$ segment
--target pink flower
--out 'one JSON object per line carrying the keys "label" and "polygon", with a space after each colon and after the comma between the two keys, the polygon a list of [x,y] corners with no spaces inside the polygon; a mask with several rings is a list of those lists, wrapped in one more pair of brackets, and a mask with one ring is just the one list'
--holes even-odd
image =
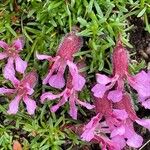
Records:
{"label": "pink flower", "polygon": [[70,116],[74,119],[77,119],[77,109],[76,104],[78,104],[87,108],[88,109],[93,109],[94,107],[94,105],[90,105],[89,103],[81,101],[78,98],[78,91],[81,91],[83,87],[85,84],[85,80],[83,76],[81,76],[85,74],[78,73],[77,67],[78,66],[79,68],[83,68],[85,65],[83,60],[77,63],[77,66],[75,64],[69,61],[67,61],[67,63],[69,67],[70,73],[68,74],[66,86],[65,90],[59,94],[55,95],[50,92],[46,92],[42,94],[41,99],[42,104],[46,99],[51,100],[57,99],[58,98],[60,99],[58,103],[56,105],[52,106],[50,110],[53,112],[56,112],[59,108],[60,107],[65,104],[65,103],[69,101],[70,108],[69,112]]}
{"label": "pink flower", "polygon": [[[135,122],[141,125],[149,130],[150,130],[150,119],[142,119],[138,118],[135,112],[131,103],[131,99],[129,95],[128,94],[124,94],[122,100],[114,105],[120,111],[124,110],[124,115],[123,112],[117,113],[116,114],[116,110],[113,114],[117,117],[115,118],[121,119],[121,117],[123,121],[118,124],[115,124],[115,126],[111,133],[111,138],[116,141],[119,139],[122,139],[120,140],[125,142],[124,143],[123,145],[125,145],[125,143],[131,147],[138,148],[142,145],[143,139],[143,138],[134,131],[133,123]],[[126,116],[125,114],[126,112]],[[125,140],[126,139],[128,140]]]}
{"label": "pink flower", "polygon": [[128,71],[128,56],[126,50],[122,45],[120,38],[119,40],[115,49],[114,48],[113,57],[113,77],[107,77],[107,76],[102,74],[98,74],[96,75],[97,79],[97,84],[92,88],[92,92],[93,92],[95,97],[97,97],[102,98],[106,92],[107,90],[108,94],[108,99],[113,101],[114,102],[118,102],[122,100],[123,93],[125,92],[124,85],[125,81],[127,80],[131,87],[132,87],[137,91],[140,101],[144,107],[149,109],[150,107],[150,98],[149,100],[150,94],[150,73],[147,73],[143,71],[134,76],[130,75]]}
{"label": "pink flower", "polygon": [[3,41],[0,41],[0,47],[4,49],[4,51],[0,53],[0,60],[5,59],[3,58],[8,58],[8,61],[4,69],[4,77],[7,79],[9,79],[9,74],[15,75],[14,63],[15,63],[15,67],[18,72],[23,74],[27,66],[27,62],[22,60],[19,55],[19,54],[22,50],[24,43],[23,38],[18,38],[18,39],[14,41],[11,45],[9,45]]}
{"label": "pink flower", "polygon": [[[70,108],[69,112],[70,116],[74,119],[77,119],[77,109],[76,104],[78,104],[87,108],[88,109],[93,109],[94,107],[94,105],[90,105],[89,103],[81,101],[78,98],[78,91],[81,91],[85,83],[85,79],[79,74],[76,74],[76,69],[75,65],[73,63],[69,62],[70,67],[70,71],[72,74],[72,75],[70,74],[67,80],[67,84],[65,90],[59,94],[55,95],[50,92],[46,92],[42,94],[41,99],[42,104],[46,99],[51,100],[55,99],[60,98],[59,103],[51,107],[51,111],[54,112],[56,112],[59,108],[59,107],[63,105],[68,101],[69,101]],[[78,82],[79,80],[82,82]],[[73,68],[75,67],[75,69]],[[74,74],[74,78],[73,76]],[[74,82],[75,80],[76,82]]]}
{"label": "pink flower", "polygon": [[[73,30],[73,31],[67,34],[62,41],[59,46],[58,49],[56,56],[57,57],[52,58],[51,56],[45,55],[41,55],[37,54],[37,58],[40,60],[44,60],[45,59],[49,61],[51,63],[53,63],[49,70],[48,74],[47,75],[43,81],[43,84],[47,84],[48,83],[53,87],[60,89],[64,87],[65,85],[64,73],[67,65],[68,65],[71,75],[73,75],[73,83],[76,84],[76,80],[79,85],[78,85],[74,85],[79,87],[76,87],[80,89],[78,89],[79,91],[82,87],[83,78],[79,75],[78,74],[78,69],[75,64],[73,64],[73,54],[77,52],[82,46],[83,41],[82,38],[76,35],[77,30]],[[72,67],[73,66],[73,69]]]}
{"label": "pink flower", "polygon": [[8,114],[15,114],[17,113],[20,100],[23,99],[23,102],[26,104],[27,110],[30,115],[34,114],[36,108],[36,104],[35,101],[30,98],[29,95],[32,95],[34,91],[33,88],[34,87],[37,80],[37,74],[35,72],[31,72],[29,73],[20,81],[14,76],[13,75],[9,75],[9,79],[12,83],[14,87],[14,89],[0,88],[0,94],[14,94],[16,95],[14,99],[13,99],[9,105]]}
{"label": "pink flower", "polygon": [[[118,146],[117,141],[113,141],[109,138],[106,135],[111,133],[111,128],[114,128],[114,124],[118,123],[117,119],[114,119],[113,114],[112,116],[113,111],[112,107],[112,103],[111,101],[109,102],[105,93],[105,95],[102,100],[101,98],[99,101],[96,97],[95,106],[95,107],[97,114],[97,115],[93,117],[89,123],[84,126],[82,136],[81,134],[81,139],[85,141],[95,141],[101,144],[103,150],[107,150],[107,147],[110,150],[120,150],[119,145]],[[106,120],[102,121],[101,120],[102,118]],[[116,109],[116,114],[118,114],[117,110]],[[121,116],[122,115],[118,116],[121,117]],[[120,112],[119,113],[120,115]]]}
{"label": "pink flower", "polygon": [[143,71],[141,71],[141,72],[134,76],[128,76],[128,81],[131,86],[137,91],[139,98],[139,100],[146,109],[150,109],[150,74]]}
{"label": "pink flower", "polygon": [[111,136],[112,140],[117,142],[120,147],[120,149],[123,149],[126,145],[126,144],[131,147],[138,148],[142,145],[143,139],[143,138],[134,131],[133,122],[130,120],[126,120],[128,121],[121,124],[123,125],[113,128],[115,129],[111,132]]}
{"label": "pink flower", "polygon": [[83,134],[81,135],[81,139],[89,142],[90,141],[93,139],[96,133],[96,128],[100,127],[99,126],[99,121],[101,120],[101,116],[102,115],[98,114],[92,118],[88,124],[86,124],[86,125],[83,130],[84,130]]}
{"label": "pink flower", "polygon": [[[133,123],[137,123],[150,130],[150,119],[142,119],[138,118],[132,106],[130,96],[127,94],[123,94],[122,99],[122,100],[113,104],[113,102],[108,100],[107,95],[106,93],[103,98],[95,98],[95,107],[97,114],[96,116],[92,118],[90,122],[84,127],[83,132],[81,136],[82,140],[88,141],[92,141],[96,139],[95,138],[99,139],[99,141],[97,139],[97,143],[98,142],[101,141],[102,135],[105,135],[107,133],[107,135],[110,134],[110,138],[108,137],[106,138],[110,141],[109,145],[105,138],[104,142],[100,145],[107,147],[109,146],[108,150],[112,148],[110,143],[113,143],[113,147],[115,145],[114,149],[119,150],[123,149],[126,145],[130,146],[131,147],[138,148],[142,145],[143,139],[143,138],[134,131]],[[103,119],[103,122],[100,120]]]}
{"label": "pink flower", "polygon": [[110,150],[120,150],[118,145],[117,142],[113,141],[106,136],[106,134],[110,133],[109,129],[105,122],[101,122],[100,124],[100,121],[102,116],[99,113],[91,119],[89,123],[84,126],[82,136],[81,134],[81,139],[88,142],[93,141],[100,143],[102,147],[102,150],[107,150],[107,147]]}

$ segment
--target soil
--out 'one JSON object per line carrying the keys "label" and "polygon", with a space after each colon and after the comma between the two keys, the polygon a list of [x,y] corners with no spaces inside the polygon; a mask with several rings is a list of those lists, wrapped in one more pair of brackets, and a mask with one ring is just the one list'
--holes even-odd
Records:
{"label": "soil", "polygon": [[130,42],[133,46],[133,49],[130,51],[136,52],[136,56],[135,54],[134,58],[136,61],[140,61],[141,59],[145,59],[145,60],[147,63],[150,62],[150,32],[149,34],[146,30],[145,32],[144,26],[145,28],[144,21],[142,19],[135,17],[131,17],[133,18],[129,18],[130,25],[134,25],[132,30],[130,32]]}

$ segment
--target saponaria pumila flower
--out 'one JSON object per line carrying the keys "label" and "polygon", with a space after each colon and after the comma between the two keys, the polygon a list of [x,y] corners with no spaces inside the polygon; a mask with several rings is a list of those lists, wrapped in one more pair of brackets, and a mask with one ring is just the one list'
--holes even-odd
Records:
{"label": "saponaria pumila flower", "polygon": [[78,71],[77,66],[83,67],[82,66],[82,65],[80,66],[81,61],[76,65],[73,63],[69,61],[67,63],[69,67],[70,71],[70,72],[67,78],[67,81],[65,90],[59,94],[55,95],[50,92],[46,92],[42,94],[41,99],[42,104],[45,100],[51,100],[55,99],[60,98],[59,102],[55,105],[50,108],[50,109],[52,112],[56,112],[59,108],[59,107],[63,105],[68,101],[70,106],[70,108],[69,112],[70,116],[74,119],[77,119],[77,109],[76,104],[78,104],[87,108],[88,109],[93,109],[94,107],[94,105],[92,105],[86,102],[80,101],[78,98],[78,92],[82,90],[83,84],[82,87],[79,87],[78,85],[78,89],[74,82],[75,80],[74,81],[73,77],[79,74]]}
{"label": "saponaria pumila flower", "polygon": [[[82,130],[81,139],[85,141],[92,142],[96,142],[100,144],[102,149],[103,150],[119,150],[119,146],[118,146],[117,142],[111,140],[107,135],[111,133],[108,125],[105,120],[111,120],[114,119],[112,120],[116,119],[110,116],[112,116],[112,102],[109,102],[106,96],[105,96],[101,99],[95,98],[96,100],[94,106],[95,104],[95,107],[97,115],[95,116],[85,125],[84,126]],[[117,120],[113,121],[116,122],[116,121]],[[104,121],[104,117],[105,119]]]}
{"label": "saponaria pumila flower", "polygon": [[[13,41],[14,42],[10,45],[9,45],[5,42],[1,40],[0,41],[0,47],[3,48],[4,51],[0,53],[0,60],[7,58],[8,61],[7,62],[6,66],[5,66],[3,71],[4,75],[5,78],[8,79],[8,71],[11,74],[15,70],[20,73],[23,74],[27,66],[27,62],[22,60],[19,55],[19,54],[22,50],[24,45],[24,41],[23,37],[21,37],[17,39]],[[14,66],[14,62],[15,64],[15,69]]]}
{"label": "saponaria pumila flower", "polygon": [[[83,127],[83,132],[81,136],[81,139],[85,141],[95,141],[101,144],[102,148],[102,150],[107,150],[105,149],[112,150],[122,150],[126,145],[126,144],[131,147],[138,148],[142,145],[143,139],[143,138],[134,131],[134,128],[133,123],[137,123],[142,126],[150,130],[150,119],[140,119],[136,114],[134,110],[132,105],[130,96],[126,93],[124,93],[121,101],[114,103],[113,102],[108,100],[107,95],[108,94],[104,94],[103,98],[94,98],[95,100],[95,107],[97,115],[93,117],[89,123]],[[110,135],[110,137],[107,136]]]}
{"label": "saponaria pumila flower", "polygon": [[113,101],[114,102],[119,102],[122,98],[124,90],[125,92],[124,85],[125,81],[127,81],[132,88],[137,91],[140,103],[147,109],[150,109],[150,72],[149,70],[147,74],[145,71],[142,71],[135,75],[134,76],[129,73],[128,68],[128,57],[126,49],[122,46],[121,39],[119,39],[113,53],[113,61],[112,59],[113,67],[113,77],[107,77],[106,75],[100,74],[99,73],[96,75],[97,79],[97,84],[92,88],[92,92],[93,92],[95,97],[97,97],[102,98],[107,90],[108,91],[109,91],[108,95],[108,99]]}
{"label": "saponaria pumila flower", "polygon": [[8,114],[16,114],[18,110],[19,104],[22,98],[23,101],[26,105],[27,110],[30,115],[34,114],[36,107],[36,102],[30,98],[30,95],[32,95],[34,91],[33,89],[37,81],[37,73],[34,71],[32,71],[25,75],[22,80],[19,81],[15,76],[15,72],[12,72],[14,73],[8,75],[9,80],[10,80],[14,87],[13,89],[1,87],[0,90],[0,94],[4,94],[7,95],[14,94],[12,95],[16,97],[11,101],[9,105]]}
{"label": "saponaria pumila flower", "polygon": [[[126,144],[131,147],[138,148],[142,145],[143,141],[143,138],[134,131],[134,124],[132,123],[136,123],[146,128],[150,131],[150,119],[141,119],[137,116],[135,111],[134,110],[133,104],[131,102],[131,98],[129,94],[124,92],[122,100],[114,104],[114,108],[120,111],[121,112],[119,112],[122,117],[121,111],[124,111],[124,113],[128,114],[123,116],[127,116],[126,117],[122,123],[115,126],[116,127],[112,130],[111,135],[112,140],[117,141],[120,146],[122,145],[122,149]],[[122,141],[122,143],[118,142],[121,141]]]}
{"label": "saponaria pumila flower", "polygon": [[[55,57],[54,58],[50,56],[46,55],[44,55],[36,54],[38,59],[40,60],[44,60],[44,59],[48,60],[52,64],[49,69],[48,73],[44,79],[43,80],[43,84],[45,84],[49,83],[49,85],[55,88],[61,89],[62,88],[65,86],[64,72],[65,72],[67,66],[70,68],[70,63],[73,63],[73,54],[74,54],[79,51],[83,44],[83,39],[80,37],[76,35],[78,28],[76,27],[74,27],[71,32],[66,34],[66,35],[62,40],[59,46]],[[82,89],[83,85],[85,84],[85,80],[82,76],[78,74],[78,72],[77,70],[73,76],[73,85],[76,90],[78,90]],[[76,65],[75,63],[74,65]],[[70,70],[72,69],[68,69]]]}
{"label": "saponaria pumila flower", "polygon": [[[115,142],[114,147],[106,142],[102,142],[100,137],[99,141],[102,145],[104,149],[108,148],[108,150],[112,149],[117,150],[121,150],[127,145],[135,148],[139,148],[142,144],[143,138],[134,131],[133,123],[137,123],[150,130],[150,119],[140,119],[136,114],[133,107],[131,102],[131,98],[127,92],[125,92],[124,85],[124,81],[127,77],[129,83],[138,93],[140,98],[142,98],[143,102],[147,103],[148,97],[150,93],[144,94],[142,96],[142,90],[144,93],[149,91],[150,87],[149,81],[148,76],[149,78],[149,72],[147,73],[143,71],[135,76],[131,76],[128,72],[128,59],[126,51],[123,47],[120,38],[113,53],[113,71],[114,77],[110,78],[104,75],[97,74],[97,78],[98,84],[95,85],[92,90],[94,94],[95,98],[95,107],[97,115],[91,119],[91,120],[84,128],[81,137],[84,141],[89,141],[93,140],[97,136],[101,137],[105,133],[110,134],[111,141]],[[112,91],[109,91],[112,87],[116,89]],[[145,77],[142,82],[142,76]],[[146,87],[145,89],[144,84]],[[100,120],[103,119],[103,121]]]}

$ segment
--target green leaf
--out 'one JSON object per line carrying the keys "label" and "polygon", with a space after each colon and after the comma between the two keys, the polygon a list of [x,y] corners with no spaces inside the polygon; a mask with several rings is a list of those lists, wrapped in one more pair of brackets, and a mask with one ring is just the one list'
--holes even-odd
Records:
{"label": "green leaf", "polygon": [[79,23],[80,21],[81,25],[86,26],[88,25],[86,24],[88,24],[86,20],[81,17],[78,17],[77,19]]}
{"label": "green leaf", "polygon": [[11,28],[10,24],[7,23],[5,26],[12,34],[13,35],[16,37],[17,37],[17,35],[15,31]]}
{"label": "green leaf", "polygon": [[102,19],[104,16],[99,4],[98,5],[97,1],[94,1],[94,5],[98,14]]}
{"label": "green leaf", "polygon": [[138,17],[139,17],[143,16],[146,11],[147,7],[144,7],[137,16]]}

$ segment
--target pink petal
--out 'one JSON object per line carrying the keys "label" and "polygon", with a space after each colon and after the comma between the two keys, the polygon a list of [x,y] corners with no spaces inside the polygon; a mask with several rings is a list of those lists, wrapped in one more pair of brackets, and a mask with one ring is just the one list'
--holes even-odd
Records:
{"label": "pink petal", "polygon": [[59,98],[65,93],[63,92],[59,94],[55,95],[50,92],[46,92],[42,94],[41,99],[42,104],[46,99],[51,100]]}
{"label": "pink petal", "polygon": [[18,81],[15,76],[14,63],[13,65],[14,59],[10,57],[9,59],[8,57],[8,61],[3,71],[4,75],[5,78],[8,79],[14,84],[18,83]]}
{"label": "pink petal", "polygon": [[53,86],[52,87],[60,89],[64,87],[65,85],[65,80],[62,74],[58,74],[58,72],[56,75],[52,75],[49,79],[49,85]]}
{"label": "pink petal", "polygon": [[126,111],[124,110],[126,109],[119,110],[121,109],[113,109],[113,113],[116,117],[117,118],[121,120],[124,120],[128,118],[128,115]]}
{"label": "pink petal", "polygon": [[98,114],[92,118],[90,122],[86,125],[85,126],[83,130],[83,134],[81,135],[81,139],[86,141],[90,141],[94,138],[95,130],[99,123],[100,119],[100,114]]}
{"label": "pink petal", "polygon": [[27,94],[30,95],[32,95],[34,92],[33,88],[30,87],[29,83],[25,83],[25,85],[23,86],[25,86],[27,90]]}
{"label": "pink petal", "polygon": [[61,57],[56,57],[56,59],[54,63],[49,71],[49,72],[43,80],[43,84],[47,84],[48,83],[50,78],[54,72],[58,70],[60,67],[64,68],[66,66],[63,62],[61,65],[61,59],[58,59]]}
{"label": "pink petal", "polygon": [[94,129],[92,130],[85,130],[81,136],[81,139],[88,142],[92,140],[94,137]]}
{"label": "pink petal", "polygon": [[67,63],[68,67],[69,65],[69,70],[73,79],[72,82],[74,89],[78,91],[82,91],[81,90],[85,84],[86,81],[85,81],[84,77],[83,77],[79,74],[78,69],[76,65],[77,64],[75,64],[72,62],[68,60]]}
{"label": "pink petal", "polygon": [[122,137],[124,136],[116,136],[112,138],[112,142],[113,141],[118,144],[116,145],[119,147],[118,150],[122,150],[126,145],[126,142],[124,138]]}
{"label": "pink petal", "polygon": [[43,84],[47,84],[48,83],[50,76],[51,78],[52,72],[51,71],[50,71],[43,80]]}
{"label": "pink petal", "polygon": [[150,109],[150,99],[147,100],[142,102],[142,104],[146,109]]}
{"label": "pink petal", "polygon": [[15,72],[13,62],[14,62],[13,58],[9,57],[11,58],[8,58],[8,62],[5,67],[3,71],[4,75],[4,77],[12,82],[14,86],[18,85],[20,81],[15,77]]}
{"label": "pink petal", "polygon": [[17,39],[13,42],[12,47],[16,47],[14,48],[19,51],[23,49],[24,44],[24,40],[23,37],[21,37]]}
{"label": "pink petal", "polygon": [[28,113],[31,115],[33,115],[37,106],[36,107],[36,102],[28,97],[26,96],[24,97],[23,98],[24,103],[25,102],[27,109]]}
{"label": "pink petal", "polygon": [[76,120],[77,118],[77,108],[75,104],[76,100],[76,99],[75,95],[72,95],[69,100],[69,102],[70,108],[69,113],[72,118]]}
{"label": "pink petal", "polygon": [[126,143],[130,146],[135,148],[139,148],[142,144],[143,142],[143,138],[137,134],[133,134],[131,137],[131,138],[128,139]]}
{"label": "pink petal", "polygon": [[97,97],[102,98],[107,90],[106,86],[105,86],[101,84],[97,84],[92,88],[92,92],[93,92],[95,97]]}
{"label": "pink petal", "polygon": [[87,109],[91,109],[95,108],[95,106],[90,104],[86,102],[81,101],[77,99],[76,102],[77,100],[77,104],[78,103],[82,106],[86,107]]}
{"label": "pink petal", "polygon": [[105,75],[100,74],[96,74],[96,78],[98,83],[100,84],[104,84],[105,85],[111,82],[111,78],[110,78]]}
{"label": "pink petal", "polygon": [[29,87],[30,91],[32,87],[33,89],[36,84],[38,78],[38,74],[34,71],[32,71],[26,74],[25,75],[23,79],[21,81],[24,86],[24,84],[28,86],[26,87]]}
{"label": "pink petal", "polygon": [[150,131],[150,119],[138,119],[140,120],[135,120],[138,124],[146,128]]}
{"label": "pink petal", "polygon": [[45,60],[45,59],[50,61],[51,59],[52,61],[52,57],[48,55],[44,55],[38,54],[36,51],[36,56],[38,60]]}
{"label": "pink petal", "polygon": [[110,91],[107,98],[110,100],[112,100],[114,102],[119,102],[122,98],[122,91],[118,90],[112,90],[114,91]]}
{"label": "pink petal", "polygon": [[141,72],[134,76],[133,77],[129,76],[128,77],[129,84],[138,92],[140,98],[141,97],[149,97],[150,95],[150,88],[149,84],[150,86],[150,81],[149,74],[143,71],[141,71]]}
{"label": "pink petal", "polygon": [[[147,78],[149,78],[148,73],[144,72],[146,71],[142,71],[140,72],[133,77],[135,81],[143,83],[141,82],[146,82],[150,79]],[[144,77],[144,78],[143,79],[143,77]]]}
{"label": "pink petal", "polygon": [[122,124],[122,126],[115,128],[111,133],[111,138],[119,135],[119,136],[124,135],[125,131],[125,128]]}
{"label": "pink petal", "polygon": [[4,87],[0,88],[0,94],[4,94],[7,93],[5,94],[10,93],[14,93],[14,89],[12,89],[2,88]]}
{"label": "pink petal", "polygon": [[[83,86],[84,86],[86,81],[85,78],[78,74],[78,76],[74,78],[74,80],[72,82],[73,85],[75,90],[80,91],[82,90]],[[75,80],[75,78],[76,78],[76,79]]]}
{"label": "pink petal", "polygon": [[8,50],[8,44],[1,40],[0,41],[0,47],[6,50],[7,48]]}
{"label": "pink petal", "polygon": [[1,52],[0,55],[0,60],[1,60],[7,57],[7,54],[5,52]]}
{"label": "pink petal", "polygon": [[63,96],[59,102],[59,103],[55,105],[50,108],[51,112],[56,112],[59,108],[60,107],[66,103],[68,98],[69,97]]}
{"label": "pink petal", "polygon": [[89,128],[97,127],[98,123],[99,124],[101,114],[100,116],[99,112],[97,115],[93,117],[89,123],[84,127],[87,129],[91,129]]}
{"label": "pink petal", "polygon": [[15,76],[14,64],[12,63],[14,63],[14,59],[12,58],[8,58],[8,61],[4,69],[4,76],[7,80],[8,79],[13,76]]}
{"label": "pink petal", "polygon": [[22,60],[20,57],[16,57],[15,60],[16,69],[18,72],[23,74],[27,66],[27,62]]}
{"label": "pink petal", "polygon": [[9,105],[9,108],[7,112],[9,114],[16,114],[18,110],[19,103],[21,98],[19,95],[17,95],[14,100],[11,101]]}

